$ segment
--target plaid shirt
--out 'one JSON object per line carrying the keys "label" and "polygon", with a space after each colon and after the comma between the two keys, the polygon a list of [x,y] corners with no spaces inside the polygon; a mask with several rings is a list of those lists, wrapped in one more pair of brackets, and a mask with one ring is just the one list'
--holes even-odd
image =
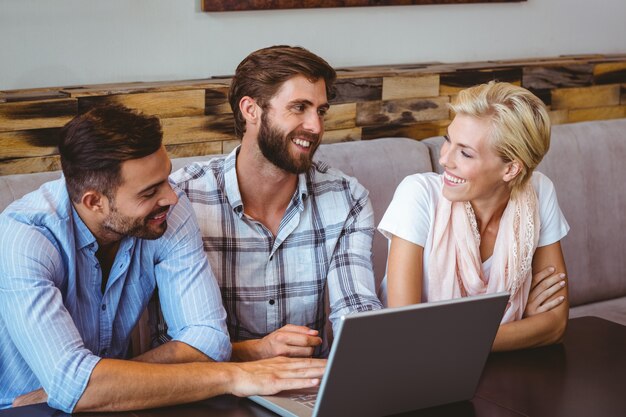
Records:
{"label": "plaid shirt", "polygon": [[[263,337],[287,324],[303,325],[317,330],[324,336],[326,317],[324,298],[327,288],[332,326],[335,331],[342,315],[352,312],[383,308],[375,294],[375,284],[371,260],[371,248],[374,229],[373,211],[366,189],[354,179],[317,161],[307,173],[299,175],[297,188],[280,224],[276,237],[263,225],[245,215],[236,172],[237,148],[227,156],[192,164],[174,173],[172,178],[190,199],[201,229],[205,252],[218,281],[227,313],[227,324],[232,341],[239,341]],[[316,355],[324,355],[328,347],[326,343]]]}

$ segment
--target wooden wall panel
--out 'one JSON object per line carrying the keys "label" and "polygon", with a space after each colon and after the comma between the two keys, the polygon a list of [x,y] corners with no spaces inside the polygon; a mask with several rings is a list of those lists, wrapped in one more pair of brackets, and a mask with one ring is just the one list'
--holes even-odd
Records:
{"label": "wooden wall panel", "polygon": [[61,170],[60,157],[57,155],[53,156],[39,157],[29,157],[6,160],[0,162],[0,175],[22,174],[39,172]]}
{"label": "wooden wall panel", "polygon": [[166,149],[170,158],[195,156],[198,155],[205,155],[218,154],[222,153],[222,142],[202,142],[200,143],[183,144],[173,145],[166,145]]}
{"label": "wooden wall panel", "polygon": [[603,63],[595,65],[593,73],[595,83],[598,84],[626,83],[626,62],[612,62],[608,63]]}
{"label": "wooden wall panel", "polygon": [[397,77],[383,77],[383,93],[382,100],[388,100],[410,98],[420,98],[435,97],[439,96],[439,75],[424,75],[426,76],[407,77],[403,76]]}
{"label": "wooden wall panel", "polygon": [[83,97],[79,98],[79,111],[82,113],[96,106],[111,104],[120,104],[147,114],[158,116],[162,118],[203,115],[205,106],[205,90],[200,89],[192,90],[128,94],[119,94],[107,96],[97,96]]}
{"label": "wooden wall panel", "polygon": [[381,77],[370,77],[368,78],[356,78],[338,79],[335,84],[335,96],[330,103],[337,104],[351,102],[357,102],[381,100],[382,98],[382,84],[383,82]]}
{"label": "wooden wall panel", "polygon": [[166,118],[161,120],[163,132],[163,140],[166,145],[197,142],[230,140],[235,138],[234,127],[234,120],[232,115],[221,115],[217,116],[198,116],[188,117]]}
{"label": "wooden wall panel", "polygon": [[59,135],[59,128],[51,128],[47,129],[24,130],[18,131],[0,132],[0,161],[7,159],[25,157],[47,156],[59,153],[57,147]]}
{"label": "wooden wall panel", "polygon": [[523,69],[523,74],[522,83],[525,88],[532,89],[548,89],[568,87],[580,87],[589,85],[593,80],[593,74],[594,66],[591,64],[577,64],[575,65],[553,66],[546,66],[528,67]]}
{"label": "wooden wall panel", "polygon": [[[547,104],[552,124],[626,117],[626,54],[603,55],[588,54],[559,57],[462,63],[416,63],[343,68],[337,70],[338,77],[330,110],[325,118],[324,143],[397,136],[421,139],[444,134],[453,116],[447,106],[462,89],[492,80],[506,81],[528,88]],[[58,132],[65,123],[78,114],[100,104],[119,103],[161,117],[165,143],[172,156],[210,155],[231,152],[240,142],[234,135],[233,117],[228,100],[229,77],[215,77],[210,79],[55,87],[7,91],[0,91],[0,175],[58,169],[59,163],[56,146]]]}
{"label": "wooden wall panel", "polygon": [[450,122],[449,120],[442,120],[433,122],[419,123],[408,125],[387,125],[368,127],[364,127],[362,134],[363,139],[373,139],[389,137],[404,137],[419,140],[431,137],[444,135]]}
{"label": "wooden wall panel", "polygon": [[626,106],[609,106],[605,107],[601,107],[581,109],[575,109],[569,110],[568,122],[577,122],[597,120],[604,120],[622,118],[626,118]]}
{"label": "wooden wall panel", "polygon": [[394,124],[398,125],[413,124],[417,122],[445,119],[449,118],[449,111],[447,105],[449,102],[449,97],[438,97],[427,99],[412,99],[396,100],[375,102],[357,103],[357,118],[356,122],[357,126],[372,126],[386,124]]}
{"label": "wooden wall panel", "polygon": [[325,117],[324,122],[325,130],[329,131],[341,129],[346,129],[355,127],[357,106],[357,103],[347,103],[343,104],[339,104],[331,106]]}
{"label": "wooden wall panel", "polygon": [[228,101],[228,93],[229,87],[222,87],[216,88],[207,89],[205,93],[205,115],[232,114],[232,110],[230,105]]}
{"label": "wooden wall panel", "polygon": [[10,131],[61,127],[70,120],[77,112],[77,101],[74,99],[52,99],[50,100],[24,101],[3,103],[0,107],[0,131]]}
{"label": "wooden wall panel", "polygon": [[569,110],[565,109],[561,109],[563,110],[553,110],[549,111],[549,115],[552,126],[553,125],[568,123],[569,122],[568,117],[569,119]]}
{"label": "wooden wall panel", "polygon": [[460,69],[454,72],[440,74],[440,95],[452,95],[456,94],[461,90],[470,87],[474,85],[486,83],[493,80],[512,83],[520,86],[522,82],[522,68],[506,68],[502,69]]}
{"label": "wooden wall panel", "polygon": [[357,127],[348,129],[332,130],[324,133],[322,143],[332,143],[352,141],[360,140],[362,136],[362,129]]}
{"label": "wooden wall panel", "polygon": [[605,86],[594,86],[582,88],[568,88],[552,90],[552,109],[561,109],[565,108],[576,109],[611,106],[620,104],[620,85],[607,85]]}

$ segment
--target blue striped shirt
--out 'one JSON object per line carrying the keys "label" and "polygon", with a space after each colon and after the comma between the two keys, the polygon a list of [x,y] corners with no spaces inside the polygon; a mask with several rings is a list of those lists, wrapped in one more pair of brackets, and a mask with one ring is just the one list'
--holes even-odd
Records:
{"label": "blue striped shirt", "polygon": [[229,359],[231,349],[218,287],[209,267],[198,231],[198,226],[187,198],[178,189],[179,203],[169,211],[167,232],[158,240],[146,240],[130,237],[122,239],[103,295],[101,288],[102,276],[96,254],[98,247],[96,240],[72,207],[66,189],[64,179],[43,184],[40,189],[11,204],[0,216],[0,408],[9,407],[17,396],[43,387],[48,395],[48,405],[71,413],[85,389],[92,371],[101,358],[124,358],[128,356],[130,335],[157,286],[161,304],[173,338],[196,348],[215,360]]}

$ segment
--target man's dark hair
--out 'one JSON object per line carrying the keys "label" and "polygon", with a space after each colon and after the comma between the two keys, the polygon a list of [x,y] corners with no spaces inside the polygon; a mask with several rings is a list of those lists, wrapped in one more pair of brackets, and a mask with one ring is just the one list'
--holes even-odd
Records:
{"label": "man's dark hair", "polygon": [[245,120],[239,108],[239,101],[246,96],[253,98],[262,109],[266,109],[271,99],[277,92],[284,82],[295,76],[302,75],[312,82],[323,79],[325,83],[326,93],[329,100],[333,97],[333,86],[336,76],[334,69],[322,58],[301,47],[295,47],[280,45],[258,50],[250,54],[240,63],[232,80],[229,92],[229,100],[235,119],[235,134],[241,139],[245,131]]}
{"label": "man's dark hair", "polygon": [[62,169],[64,174],[69,195],[73,202],[80,203],[83,193],[89,190],[99,191],[112,200],[121,181],[121,166],[122,162],[147,156],[157,151],[162,144],[162,132],[159,118],[152,116],[146,116],[120,105],[111,105],[96,108],[77,116],[65,125],[61,131],[59,145]]}

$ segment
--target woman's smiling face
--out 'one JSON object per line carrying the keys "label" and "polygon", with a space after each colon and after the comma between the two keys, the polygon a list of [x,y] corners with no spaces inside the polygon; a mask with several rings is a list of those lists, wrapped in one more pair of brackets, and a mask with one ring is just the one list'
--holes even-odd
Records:
{"label": "woman's smiling face", "polygon": [[510,190],[504,178],[510,165],[497,155],[490,143],[489,137],[492,126],[489,118],[479,118],[458,113],[448,128],[446,139],[441,149],[439,161],[445,171],[443,177],[444,184],[443,189],[443,196],[451,201],[474,201],[483,200],[487,201],[493,198],[499,199],[503,192],[510,194]]}

